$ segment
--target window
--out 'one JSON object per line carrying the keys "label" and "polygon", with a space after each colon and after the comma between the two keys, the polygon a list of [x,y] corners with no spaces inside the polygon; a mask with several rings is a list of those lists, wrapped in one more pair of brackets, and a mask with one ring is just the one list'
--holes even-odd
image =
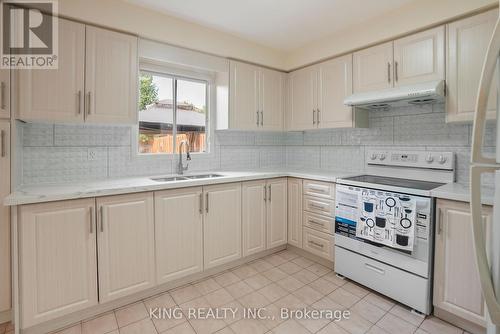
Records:
{"label": "window", "polygon": [[203,80],[182,77],[145,71],[141,71],[140,76],[139,131],[138,145],[140,153],[178,153],[182,141],[188,142],[190,152],[201,153],[207,151],[208,97],[208,82]]}

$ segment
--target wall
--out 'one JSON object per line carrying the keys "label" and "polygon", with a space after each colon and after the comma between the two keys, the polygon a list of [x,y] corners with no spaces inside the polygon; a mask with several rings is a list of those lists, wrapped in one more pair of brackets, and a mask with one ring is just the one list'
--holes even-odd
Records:
{"label": "wall", "polygon": [[[423,150],[434,151],[438,150],[455,152],[457,157],[457,181],[466,185],[469,178],[468,166],[470,158],[471,124],[445,124],[444,105],[400,108],[385,112],[370,112],[370,127],[366,129],[339,129],[281,133],[270,132],[266,133],[256,132],[222,131],[215,134],[214,146],[207,156],[194,155],[189,168],[190,172],[206,170],[235,170],[280,169],[363,172],[365,163],[365,152],[372,148]],[[51,182],[72,182],[141,175],[169,174],[175,172],[176,159],[169,156],[137,156],[131,153],[131,128],[122,126],[27,124],[22,124],[22,172],[24,185]],[[496,133],[493,123],[488,124],[485,145],[487,152],[494,153]],[[89,150],[96,152],[96,159],[89,162],[88,155]],[[492,178],[486,178],[483,183],[492,184]]]}

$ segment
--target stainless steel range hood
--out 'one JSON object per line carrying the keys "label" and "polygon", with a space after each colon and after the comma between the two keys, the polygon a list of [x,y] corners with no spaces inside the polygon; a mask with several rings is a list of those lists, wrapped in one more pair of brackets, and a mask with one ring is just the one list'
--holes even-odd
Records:
{"label": "stainless steel range hood", "polygon": [[411,85],[392,88],[378,91],[359,93],[354,94],[348,97],[344,101],[344,105],[371,110],[386,110],[392,107],[398,107],[412,105],[432,104],[444,101],[445,93],[445,83],[443,79],[438,81],[435,81]]}

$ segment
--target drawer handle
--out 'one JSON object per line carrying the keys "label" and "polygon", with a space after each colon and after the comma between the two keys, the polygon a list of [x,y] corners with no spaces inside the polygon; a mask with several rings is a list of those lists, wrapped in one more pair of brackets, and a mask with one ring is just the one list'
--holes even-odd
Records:
{"label": "drawer handle", "polygon": [[328,193],[323,189],[311,187],[309,189],[310,192],[321,193]]}
{"label": "drawer handle", "polygon": [[385,270],[382,269],[367,263],[365,263],[365,266],[366,268],[376,272],[382,275],[386,274],[385,273]]}
{"label": "drawer handle", "polygon": [[312,245],[323,249],[324,247],[324,245],[322,244],[320,244],[311,240],[308,242]]}
{"label": "drawer handle", "polygon": [[324,224],[324,223],[319,222],[311,219],[309,219],[308,222],[314,224],[318,225],[322,227],[326,226]]}
{"label": "drawer handle", "polygon": [[310,206],[313,208],[320,210],[326,211],[324,207],[322,206],[311,203]]}

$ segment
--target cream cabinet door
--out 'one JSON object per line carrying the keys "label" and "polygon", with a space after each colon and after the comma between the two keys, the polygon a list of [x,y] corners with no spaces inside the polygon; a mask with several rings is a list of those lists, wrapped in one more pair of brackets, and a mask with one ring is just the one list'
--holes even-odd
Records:
{"label": "cream cabinet door", "polygon": [[19,228],[20,284],[20,302],[22,306],[21,319],[21,328],[25,328],[96,305],[98,304],[95,210],[95,199],[80,199],[74,200],[21,206],[19,210],[20,216]]}
{"label": "cream cabinet door", "polygon": [[99,301],[104,302],[116,299],[155,286],[154,235],[154,212],[153,193],[140,193],[97,198],[97,206],[99,210],[98,227],[98,256],[99,278]]}
{"label": "cream cabinet door", "polygon": [[394,83],[397,87],[411,84],[445,79],[445,26],[439,26],[439,27],[408,36],[394,41]]}
{"label": "cream cabinet door", "polygon": [[267,181],[268,192],[267,197],[267,249],[282,245],[287,243],[287,178],[282,178],[280,179],[275,179]]}
{"label": "cream cabinet door", "polygon": [[50,70],[25,69],[16,71],[18,81],[16,93],[19,108],[17,117],[23,120],[44,120],[58,122],[69,122],[80,123],[84,121],[84,80],[85,58],[85,25],[64,19],[59,19],[59,34],[58,69]]}
{"label": "cream cabinet door", "polygon": [[315,113],[316,103],[316,94],[317,72],[315,67],[309,67],[289,73],[288,82],[288,107],[287,113],[288,129],[299,131],[316,128],[316,117]]}
{"label": "cream cabinet door", "polygon": [[203,228],[203,208],[202,187],[179,189],[155,192],[155,234],[156,256],[156,269],[157,281],[159,284],[199,272],[203,271],[203,250],[202,246],[203,242],[202,238]]}
{"label": "cream cabinet door", "polygon": [[86,57],[85,96],[86,122],[99,123],[109,123],[136,124],[138,109],[138,60],[137,47],[138,41],[137,37],[104,29],[86,25]]}
{"label": "cream cabinet door", "polygon": [[243,256],[245,256],[257,253],[266,249],[266,199],[267,189],[265,181],[251,181],[242,184],[242,238]]}
{"label": "cream cabinet door", "polygon": [[11,273],[10,238],[10,207],[4,206],[3,203],[4,198],[10,194],[10,122],[0,120],[0,207],[0,268],[2,268],[0,271],[0,312],[11,309]]}
{"label": "cream cabinet door", "polygon": [[[486,323],[485,316],[485,305],[482,295],[475,257],[472,235],[470,208],[468,203],[440,200],[438,202],[435,253],[434,276],[434,306],[467,320],[484,327]],[[492,207],[484,207],[484,213],[483,217],[486,234],[488,234],[492,221]]]}
{"label": "cream cabinet door", "polygon": [[232,184],[216,185],[204,187],[205,210],[204,225],[204,269],[210,268],[239,259],[242,253],[241,236],[241,183],[234,183]]}
{"label": "cream cabinet door", "polygon": [[10,119],[10,97],[11,89],[10,70],[0,69],[0,118],[5,118]]}
{"label": "cream cabinet door", "polygon": [[353,53],[353,89],[354,93],[373,91],[393,87],[393,42],[389,42],[369,48]]}
{"label": "cream cabinet door", "polygon": [[[447,24],[447,69],[446,73],[447,91],[447,101],[446,105],[448,122],[465,121],[472,121],[474,116],[474,111],[477,95],[477,90],[484,60],[493,30],[498,17],[498,8],[484,13]],[[494,79],[492,83],[488,101],[487,118],[492,119],[496,118],[497,90],[497,80]],[[498,79],[498,72],[493,77]]]}
{"label": "cream cabinet door", "polygon": [[257,66],[239,62],[231,61],[230,66],[230,128],[241,130],[259,129],[261,126],[261,106],[259,102],[259,82],[260,72]]}
{"label": "cream cabinet door", "polygon": [[283,130],[283,123],[284,119],[283,114],[284,109],[283,105],[284,83],[284,74],[280,72],[267,69],[261,69],[260,83],[261,91],[260,95],[262,126],[263,130],[268,130],[279,131]]}
{"label": "cream cabinet door", "polygon": [[297,247],[302,248],[302,180],[294,178],[289,178],[287,188],[288,197],[287,199],[288,203],[287,208],[288,214],[287,216],[288,220],[287,224],[288,226],[288,243],[292,245]]}
{"label": "cream cabinet door", "polygon": [[317,118],[319,128],[328,128],[349,127],[353,127],[353,112],[352,107],[345,106],[343,102],[346,97],[352,94],[352,54],[351,54],[318,64],[318,71],[318,114]]}

